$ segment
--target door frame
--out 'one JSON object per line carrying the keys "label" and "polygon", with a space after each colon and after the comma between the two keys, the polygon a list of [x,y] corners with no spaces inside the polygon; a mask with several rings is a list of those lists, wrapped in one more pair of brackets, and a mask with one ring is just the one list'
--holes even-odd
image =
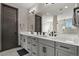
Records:
{"label": "door frame", "polygon": [[[2,6],[4,6],[14,9],[16,9],[16,28],[17,34],[16,32],[17,38],[16,37],[17,41],[17,48],[19,46],[18,43],[18,8],[12,6],[2,3],[1,4],[1,35],[3,34],[2,29],[3,20],[2,22],[3,16],[3,10]],[[5,51],[3,50],[2,49],[3,48],[2,43],[3,42],[2,39],[3,39],[2,36],[1,37],[1,51]],[[15,48],[16,48],[16,47],[15,46]]]}

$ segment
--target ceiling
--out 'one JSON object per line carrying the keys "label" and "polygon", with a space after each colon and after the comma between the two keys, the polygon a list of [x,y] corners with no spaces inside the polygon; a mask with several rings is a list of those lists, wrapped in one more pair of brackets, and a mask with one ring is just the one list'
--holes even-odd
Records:
{"label": "ceiling", "polygon": [[[43,5],[42,3],[42,7],[38,10],[40,10],[38,13],[38,14],[43,15],[43,14],[52,15],[50,14],[54,15],[58,15],[63,13],[72,12],[74,8],[75,8],[77,4],[73,3],[54,3],[56,4],[48,5]],[[68,8],[65,8],[66,5]]]}
{"label": "ceiling", "polygon": [[24,8],[29,9],[38,4],[36,3],[5,3],[12,6]]}
{"label": "ceiling", "polygon": [[[65,13],[70,12],[72,12],[73,8],[76,8],[74,7],[78,4],[74,3],[55,3],[51,5],[52,4],[46,5],[44,4],[46,3],[7,3],[7,4],[20,7],[28,9],[31,9],[36,6],[37,8],[37,14],[41,15],[45,14],[49,15],[47,14],[57,15],[61,14],[65,12]],[[68,6],[68,8],[65,8],[65,6]]]}

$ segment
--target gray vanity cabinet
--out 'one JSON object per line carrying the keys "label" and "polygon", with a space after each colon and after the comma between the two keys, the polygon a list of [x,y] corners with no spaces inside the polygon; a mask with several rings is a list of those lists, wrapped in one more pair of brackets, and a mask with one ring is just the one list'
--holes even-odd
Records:
{"label": "gray vanity cabinet", "polygon": [[54,48],[51,47],[43,44],[39,44],[39,56],[54,56]]}
{"label": "gray vanity cabinet", "polygon": [[74,54],[73,53],[69,53],[69,52],[57,49],[56,50],[56,56],[74,56]]}
{"label": "gray vanity cabinet", "polygon": [[43,44],[39,44],[39,52],[38,50],[39,56],[44,56],[45,54],[44,48],[45,49]]}
{"label": "gray vanity cabinet", "polygon": [[45,46],[47,50],[46,51],[46,56],[54,56],[54,48],[53,48],[49,46]]}
{"label": "gray vanity cabinet", "polygon": [[51,41],[49,40],[39,38],[28,36],[21,35],[21,39],[20,37],[21,41],[20,42],[22,47],[28,50],[29,51],[29,55],[32,56],[75,56],[79,55],[79,47],[77,46],[72,45],[64,43]]}
{"label": "gray vanity cabinet", "polygon": [[63,43],[57,42],[56,43],[56,56],[76,56],[77,54],[77,47],[72,45]]}
{"label": "gray vanity cabinet", "polygon": [[31,42],[33,41],[31,39],[28,35],[27,40],[27,51],[28,49],[30,56],[32,53],[32,47],[30,46],[32,46]]}
{"label": "gray vanity cabinet", "polygon": [[32,56],[38,56],[38,39],[36,38],[32,38]]}
{"label": "gray vanity cabinet", "polygon": [[20,44],[22,48],[23,46],[23,35],[20,35]]}
{"label": "gray vanity cabinet", "polygon": [[36,45],[32,45],[32,56],[38,56],[38,46]]}
{"label": "gray vanity cabinet", "polygon": [[32,56],[37,56],[38,54],[38,42],[37,38],[29,36],[27,38],[27,49],[30,53]]}
{"label": "gray vanity cabinet", "polygon": [[54,51],[55,53],[54,49],[55,51],[54,46],[54,42],[49,40],[43,39],[39,39],[39,56],[54,56]]}
{"label": "gray vanity cabinet", "polygon": [[77,46],[78,50],[77,51],[78,57],[79,55],[79,46]]}
{"label": "gray vanity cabinet", "polygon": [[27,45],[26,47],[27,43],[27,42],[26,38],[27,40],[26,36],[22,35],[20,36],[21,42],[20,40],[21,46],[22,47],[26,49],[27,49]]}

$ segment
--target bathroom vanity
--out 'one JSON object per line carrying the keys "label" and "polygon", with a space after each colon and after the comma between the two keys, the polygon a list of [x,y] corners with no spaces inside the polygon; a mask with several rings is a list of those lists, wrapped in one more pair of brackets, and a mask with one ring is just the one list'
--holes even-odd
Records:
{"label": "bathroom vanity", "polygon": [[[79,54],[79,43],[78,36],[76,35],[71,35],[67,37],[66,36],[68,35],[60,35],[56,37],[51,37],[41,36],[30,34],[24,33],[20,33],[20,39],[21,37],[20,41],[21,40],[20,42],[22,47],[29,51],[29,55],[32,56],[78,56]],[[74,38],[71,38],[72,37]]]}

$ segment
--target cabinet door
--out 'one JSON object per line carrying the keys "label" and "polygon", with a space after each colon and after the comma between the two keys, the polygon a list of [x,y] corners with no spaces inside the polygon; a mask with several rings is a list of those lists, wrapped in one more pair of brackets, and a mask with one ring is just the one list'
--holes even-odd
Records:
{"label": "cabinet door", "polygon": [[32,41],[32,55],[38,55],[38,43],[34,41]]}
{"label": "cabinet door", "polygon": [[53,48],[49,46],[45,46],[46,48],[46,56],[54,56],[54,48]]}
{"label": "cabinet door", "polygon": [[74,56],[74,54],[73,53],[65,52],[67,51],[59,50],[57,48],[56,52],[56,56]]}
{"label": "cabinet door", "polygon": [[42,56],[54,56],[54,48],[51,47],[43,44],[39,44],[39,55]]}
{"label": "cabinet door", "polygon": [[32,44],[32,56],[38,56],[38,46],[33,46]]}
{"label": "cabinet door", "polygon": [[21,34],[20,39],[21,47],[23,47],[23,42],[24,36],[22,35]]}
{"label": "cabinet door", "polygon": [[20,38],[21,47],[26,49],[27,51],[27,36],[23,35],[21,35]]}
{"label": "cabinet door", "polygon": [[78,49],[77,52],[78,54],[77,55],[79,56],[79,46],[76,48]]}
{"label": "cabinet door", "polygon": [[24,47],[27,51],[27,37],[25,35],[23,38],[23,49]]}
{"label": "cabinet door", "polygon": [[27,37],[27,50],[30,51],[31,51],[31,45],[32,41],[31,43],[31,38],[29,37]]}
{"label": "cabinet door", "polygon": [[38,49],[39,56],[44,56],[44,51],[43,53],[44,47],[44,45],[43,44],[39,44],[39,51]]}

